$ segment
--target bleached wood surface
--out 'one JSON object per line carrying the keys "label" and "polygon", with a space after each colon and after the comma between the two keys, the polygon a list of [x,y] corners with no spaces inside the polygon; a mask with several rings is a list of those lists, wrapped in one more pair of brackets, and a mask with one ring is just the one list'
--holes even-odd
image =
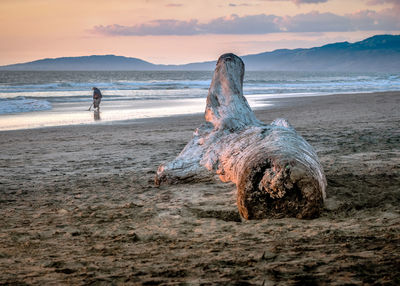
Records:
{"label": "bleached wood surface", "polygon": [[271,217],[285,217],[311,218],[318,216],[322,208],[325,197],[326,180],[319,160],[314,150],[290,125],[285,119],[277,119],[269,125],[260,122],[255,116],[243,94],[244,65],[241,59],[233,54],[224,54],[219,59],[215,70],[207,99],[205,114],[206,122],[195,130],[193,137],[179,155],[171,162],[163,164],[158,168],[155,181],[158,185],[164,182],[170,184],[200,180],[210,176],[210,171],[215,172],[223,182],[233,181],[237,186],[237,203],[240,214],[247,219],[257,219]]}

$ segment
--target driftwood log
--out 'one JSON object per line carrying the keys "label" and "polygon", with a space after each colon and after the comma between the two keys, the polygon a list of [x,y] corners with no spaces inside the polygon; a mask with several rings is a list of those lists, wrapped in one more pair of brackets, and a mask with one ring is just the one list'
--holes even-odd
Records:
{"label": "driftwood log", "polygon": [[286,217],[309,218],[317,217],[322,209],[325,196],[326,181],[322,167],[314,150],[289,124],[286,119],[277,119],[268,125],[258,121],[243,94],[244,65],[241,59],[233,54],[224,54],[218,60],[207,98],[205,114],[205,123],[195,130],[193,137],[179,155],[171,162],[163,164],[158,168],[155,180],[156,185],[166,182],[170,184],[200,180],[210,175],[210,171],[219,175],[220,179],[225,182],[231,181],[237,185],[237,204],[240,214],[246,219],[256,219],[276,217]]}

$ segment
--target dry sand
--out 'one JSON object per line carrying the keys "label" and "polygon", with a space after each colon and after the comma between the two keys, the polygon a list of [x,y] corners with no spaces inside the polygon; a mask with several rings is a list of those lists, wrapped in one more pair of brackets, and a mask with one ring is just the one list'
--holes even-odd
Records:
{"label": "dry sand", "polygon": [[200,116],[175,117],[134,121],[123,124],[62,127],[0,132],[0,284],[73,285],[163,284],[216,285],[328,285],[400,284],[400,92],[378,94],[342,95],[275,100],[276,105],[256,112],[259,119],[267,123],[278,117],[286,117],[300,134],[314,146],[324,167],[328,182],[326,208],[321,217],[313,220],[283,219],[270,219],[254,221],[240,221],[235,204],[235,186],[216,180],[156,188],[152,183],[158,164],[174,158],[190,139],[193,131],[204,119]]}

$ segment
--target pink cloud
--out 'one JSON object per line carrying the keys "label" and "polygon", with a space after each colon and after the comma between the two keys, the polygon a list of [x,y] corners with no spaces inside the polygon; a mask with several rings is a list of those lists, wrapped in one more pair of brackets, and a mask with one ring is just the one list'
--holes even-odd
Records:
{"label": "pink cloud", "polygon": [[165,5],[167,7],[182,7],[183,5],[184,4],[174,3],[170,3]]}
{"label": "pink cloud", "polygon": [[292,0],[293,3],[294,1],[294,3],[299,5],[302,4],[308,4],[323,3],[327,2],[329,0]]}
{"label": "pink cloud", "polygon": [[95,33],[112,36],[134,36],[157,35],[190,35],[199,34],[198,28],[198,24],[197,20],[184,21],[172,20],[156,20],[143,24],[132,26],[126,26],[115,24],[104,26],[103,25],[95,26],[93,30]]}
{"label": "pink cloud", "polygon": [[289,1],[294,3],[298,5],[305,4],[315,4],[328,2],[330,0],[262,0],[265,1],[273,2],[278,1]]}
{"label": "pink cloud", "polygon": [[230,16],[216,18],[206,23],[201,23],[195,19],[187,21],[173,20],[156,20],[138,25],[130,26],[125,26],[116,24],[108,25],[98,25],[93,28],[92,32],[99,34],[110,36],[133,36],[156,35],[187,35],[210,34],[265,34],[281,32],[338,32],[361,31],[391,31],[400,30],[400,19],[395,11],[390,9],[377,12],[378,11],[365,10],[350,14],[343,15],[339,15],[332,13],[322,13],[315,11],[307,13],[284,17],[273,15],[260,14],[256,15],[239,16],[234,14]]}
{"label": "pink cloud", "polygon": [[372,5],[388,4],[392,4],[393,6],[393,10],[400,12],[400,0],[369,0],[367,3],[367,4]]}

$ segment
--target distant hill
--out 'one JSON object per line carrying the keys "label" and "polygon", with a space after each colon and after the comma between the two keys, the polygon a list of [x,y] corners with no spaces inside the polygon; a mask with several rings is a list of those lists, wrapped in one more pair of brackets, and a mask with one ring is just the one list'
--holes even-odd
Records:
{"label": "distant hill", "polygon": [[400,35],[378,35],[355,43],[341,42],[308,49],[281,50],[253,55],[244,56],[243,59],[249,69],[297,71],[370,71],[395,72],[400,72]]}
{"label": "distant hill", "polygon": [[[342,42],[306,49],[282,49],[258,54],[241,56],[246,66],[246,70],[294,71],[365,71],[400,72],[400,35],[377,35],[355,43]],[[44,59],[36,61],[0,67],[0,70],[213,70],[215,66],[216,61],[212,61],[199,63],[194,63],[183,65],[157,65],[135,58],[111,55],[95,55],[97,56],[70,57],[51,59]]]}
{"label": "distant hill", "polygon": [[10,65],[0,67],[0,70],[41,70],[45,71],[52,70],[68,70],[66,71],[75,70],[149,70],[154,69],[155,65],[140,59],[111,55],[91,55],[93,56],[71,57],[65,57],[52,59],[48,58],[26,63]]}

